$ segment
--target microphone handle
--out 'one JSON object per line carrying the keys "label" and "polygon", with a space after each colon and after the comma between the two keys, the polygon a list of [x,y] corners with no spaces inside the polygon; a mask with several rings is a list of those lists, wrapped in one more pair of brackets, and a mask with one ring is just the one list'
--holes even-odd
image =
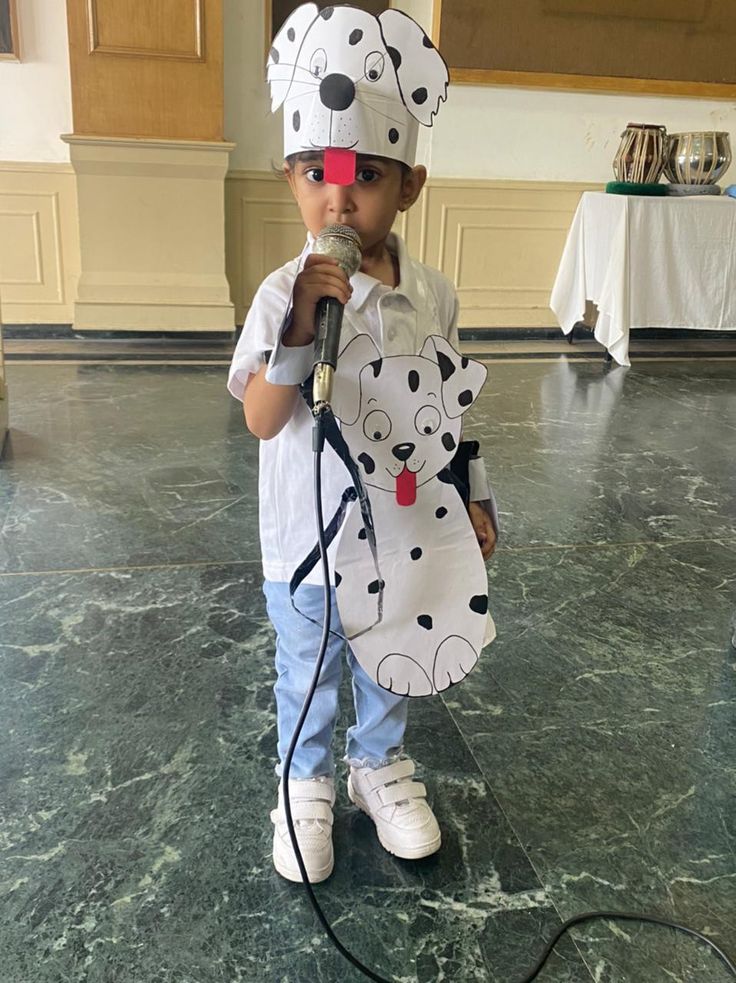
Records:
{"label": "microphone handle", "polygon": [[314,355],[314,365],[327,364],[336,369],[339,350],[341,329],[343,317],[343,306],[336,298],[324,297],[318,303],[316,311],[316,329]]}

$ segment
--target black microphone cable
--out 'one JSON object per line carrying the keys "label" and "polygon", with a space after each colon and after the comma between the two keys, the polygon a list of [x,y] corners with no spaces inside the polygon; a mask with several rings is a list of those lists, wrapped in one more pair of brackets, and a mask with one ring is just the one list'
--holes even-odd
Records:
{"label": "black microphone cable", "polygon": [[308,876],[298,842],[292,816],[288,782],[293,756],[320,677],[330,633],[331,611],[331,589],[322,503],[321,465],[325,439],[324,428],[324,413],[332,413],[327,404],[322,404],[316,411],[313,428],[314,476],[314,491],[318,538],[323,576],[324,596],[324,616],[321,641],[313,675],[284,760],[282,775],[283,797],[287,827],[305,890],[316,915],[329,939],[341,954],[356,968],[368,978],[381,983],[390,983],[358,960],[337,938],[318,902]]}
{"label": "black microphone cable", "polygon": [[[292,816],[288,785],[292,759],[320,677],[330,632],[331,610],[331,590],[322,504],[321,462],[325,439],[324,428],[324,413],[332,413],[328,405],[324,404],[316,410],[313,431],[314,471],[314,490],[318,537],[324,585],[324,618],[321,641],[313,675],[284,761],[282,776],[284,805],[287,826],[305,891],[319,921],[327,936],[340,954],[365,976],[377,983],[395,983],[395,981],[379,975],[364,964],[341,943],[321,908],[309,879],[298,842]],[[655,915],[631,912],[593,911],[574,916],[563,923],[548,943],[534,967],[519,983],[531,983],[536,980],[563,934],[576,925],[593,920],[621,920],[660,925],[686,934],[709,946],[736,979],[736,965],[714,941],[696,930]]]}

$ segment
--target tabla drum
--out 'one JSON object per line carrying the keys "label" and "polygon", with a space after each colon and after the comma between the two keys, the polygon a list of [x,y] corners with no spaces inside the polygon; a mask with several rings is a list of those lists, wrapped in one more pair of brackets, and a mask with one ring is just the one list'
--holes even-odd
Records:
{"label": "tabla drum", "polygon": [[667,152],[667,135],[665,126],[646,124],[628,123],[621,137],[621,142],[613,162],[614,175],[618,181],[633,183],[657,183],[663,171]]}
{"label": "tabla drum", "polygon": [[665,171],[667,177],[673,184],[702,185],[714,184],[730,165],[732,158],[729,133],[720,131],[674,133],[669,135]]}

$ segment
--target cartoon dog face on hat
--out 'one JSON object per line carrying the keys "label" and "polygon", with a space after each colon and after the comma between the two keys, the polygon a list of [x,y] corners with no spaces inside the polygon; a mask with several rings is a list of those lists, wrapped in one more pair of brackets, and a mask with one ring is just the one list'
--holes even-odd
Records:
{"label": "cartoon dog face on hat", "polygon": [[287,19],[274,40],[267,63],[267,76],[272,98],[272,110],[284,107],[284,155],[333,148],[395,159],[414,165],[419,122],[429,127],[446,95],[449,78],[447,66],[427,35],[413,19],[399,10],[387,9],[378,17],[350,6],[327,7],[320,12],[313,2],[298,7]]}

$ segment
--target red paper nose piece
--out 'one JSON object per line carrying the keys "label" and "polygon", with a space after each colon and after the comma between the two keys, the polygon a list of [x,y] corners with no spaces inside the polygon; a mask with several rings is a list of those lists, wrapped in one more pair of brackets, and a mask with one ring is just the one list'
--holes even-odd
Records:
{"label": "red paper nose piece", "polygon": [[324,152],[323,164],[324,172],[324,180],[328,183],[342,185],[350,185],[355,182],[356,166],[356,160],[357,156],[354,150],[338,148],[327,148]]}

